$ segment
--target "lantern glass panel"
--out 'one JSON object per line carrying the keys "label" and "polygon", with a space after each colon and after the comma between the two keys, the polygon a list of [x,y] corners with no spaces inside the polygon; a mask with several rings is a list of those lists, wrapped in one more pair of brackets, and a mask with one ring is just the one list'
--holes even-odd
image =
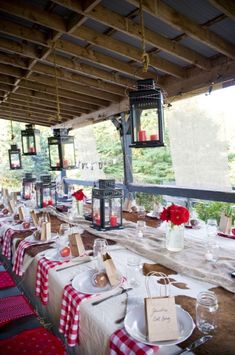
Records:
{"label": "lantern glass panel", "polygon": [[51,168],[60,168],[60,163],[59,148],[57,143],[53,144],[49,144],[49,148],[50,164]]}
{"label": "lantern glass panel", "polygon": [[146,109],[136,107],[132,104],[133,115],[134,141],[149,141],[158,140],[159,138],[159,124],[157,118],[157,109],[150,108],[146,108]]}
{"label": "lantern glass panel", "polygon": [[74,145],[73,141],[69,142],[69,141],[62,144],[62,155],[63,167],[65,170],[68,166],[69,167],[75,166],[75,160],[74,149]]}
{"label": "lantern glass panel", "polygon": [[31,182],[25,182],[24,185],[24,189],[23,198],[26,199],[30,199],[32,196],[32,194],[34,190],[34,184]]}
{"label": "lantern glass panel", "polygon": [[10,167],[11,169],[15,169],[20,168],[21,164],[20,157],[18,152],[11,152],[10,155]]}

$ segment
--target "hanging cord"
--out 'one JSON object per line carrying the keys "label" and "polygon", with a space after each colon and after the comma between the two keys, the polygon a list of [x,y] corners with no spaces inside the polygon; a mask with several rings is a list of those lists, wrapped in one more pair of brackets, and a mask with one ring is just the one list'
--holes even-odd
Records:
{"label": "hanging cord", "polygon": [[28,96],[27,102],[28,116],[29,119],[31,119],[32,115],[31,113],[29,100],[30,100]]}
{"label": "hanging cord", "polygon": [[12,108],[10,103],[10,114],[11,122],[10,120],[11,134],[11,140],[13,141],[15,137],[15,135],[13,133],[13,129],[12,114]]}
{"label": "hanging cord", "polygon": [[145,37],[144,20],[143,11],[143,7],[142,0],[139,0],[140,18],[141,31],[142,41],[142,57],[141,57],[143,65],[143,72],[147,72],[148,70],[149,64],[150,62],[148,53],[146,52]]}
{"label": "hanging cord", "polygon": [[53,55],[54,63],[55,79],[55,83],[56,95],[57,111],[57,118],[59,123],[61,123],[61,115],[60,110],[59,93],[58,84],[57,69],[56,62],[55,51],[55,47],[53,47]]}

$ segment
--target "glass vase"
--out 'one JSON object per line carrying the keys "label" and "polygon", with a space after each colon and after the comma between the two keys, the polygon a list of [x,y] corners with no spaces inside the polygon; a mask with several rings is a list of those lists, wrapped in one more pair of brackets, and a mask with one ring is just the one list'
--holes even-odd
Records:
{"label": "glass vase", "polygon": [[83,201],[78,201],[80,200],[73,199],[72,204],[72,212],[71,210],[72,216],[73,218],[80,217],[84,216],[83,215]]}
{"label": "glass vase", "polygon": [[178,226],[179,225],[173,225],[170,223],[169,222],[167,226],[166,239],[166,249],[170,250],[168,251],[176,252],[181,251],[184,247],[184,226],[183,224]]}

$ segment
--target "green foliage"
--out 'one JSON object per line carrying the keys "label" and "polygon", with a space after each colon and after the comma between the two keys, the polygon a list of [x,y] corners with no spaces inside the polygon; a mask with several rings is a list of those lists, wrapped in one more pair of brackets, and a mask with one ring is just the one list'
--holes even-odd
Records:
{"label": "green foliage", "polygon": [[234,219],[234,206],[231,204],[223,202],[213,201],[200,201],[195,204],[194,207],[197,213],[199,218],[205,221],[210,218],[212,218],[216,219],[219,224],[220,217],[222,212],[226,212],[230,211],[230,217],[231,215]]}
{"label": "green foliage", "polygon": [[138,193],[135,194],[135,198],[138,206],[144,206],[146,211],[149,211],[153,209],[154,203],[162,203],[163,201],[163,199],[161,195],[155,195],[138,192]]}

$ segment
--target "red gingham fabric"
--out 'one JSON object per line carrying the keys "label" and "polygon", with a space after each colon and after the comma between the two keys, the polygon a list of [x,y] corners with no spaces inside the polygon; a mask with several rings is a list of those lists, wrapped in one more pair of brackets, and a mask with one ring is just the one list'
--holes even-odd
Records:
{"label": "red gingham fabric", "polygon": [[67,344],[71,347],[76,346],[79,342],[79,306],[82,300],[90,297],[92,295],[83,294],[78,292],[73,288],[71,284],[65,286],[62,299],[61,310],[60,321],[59,332],[63,333],[67,340]]}
{"label": "red gingham fabric", "polygon": [[0,271],[0,289],[2,289],[10,287],[16,286],[16,285],[10,274],[6,271]]}
{"label": "red gingham fabric", "polygon": [[62,264],[64,262],[53,261],[49,260],[44,257],[39,260],[37,267],[36,280],[36,296],[40,297],[42,304],[45,305],[48,303],[49,294],[48,293],[48,277],[49,269],[57,266]]}
{"label": "red gingham fabric", "polygon": [[153,346],[147,345],[136,340],[129,336],[124,329],[125,328],[122,328],[113,333],[110,338],[110,344],[109,342],[110,351],[110,355],[150,355],[155,354],[153,353],[159,349],[159,347],[157,346]]}
{"label": "red gingham fabric", "polygon": [[22,276],[23,274],[23,264],[25,249],[29,247],[31,244],[30,242],[22,240],[19,244],[16,251],[15,262],[14,260],[13,270],[16,274],[17,275]]}
{"label": "red gingham fabric", "polygon": [[42,355],[40,354],[51,355],[66,355],[64,347],[61,341],[49,331],[42,327],[39,327],[34,329],[24,331],[14,336],[4,340],[0,340],[0,345],[1,353],[5,355],[21,355],[25,353],[27,354]]}
{"label": "red gingham fabric", "polygon": [[9,228],[9,230],[8,228],[3,236],[2,254],[7,257],[8,260],[12,259],[11,258],[11,248],[12,236],[16,233],[13,229]]}

